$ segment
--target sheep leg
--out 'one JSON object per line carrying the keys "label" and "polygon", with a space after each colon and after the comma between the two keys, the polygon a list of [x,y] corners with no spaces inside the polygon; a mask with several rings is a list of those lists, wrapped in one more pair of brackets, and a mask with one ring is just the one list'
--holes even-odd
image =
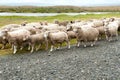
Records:
{"label": "sheep leg", "polygon": [[77,38],[76,47],[79,47],[80,39],[79,41],[78,37],[75,38]]}
{"label": "sheep leg", "polygon": [[20,50],[23,50],[23,46],[21,46]]}
{"label": "sheep leg", "polygon": [[50,53],[51,52],[53,51],[53,47],[55,46],[51,45]]}
{"label": "sheep leg", "polygon": [[93,47],[95,43],[93,42],[91,42],[91,47]]}
{"label": "sheep leg", "polygon": [[106,34],[106,40],[110,41],[109,40],[109,38]]}
{"label": "sheep leg", "polygon": [[28,49],[29,51],[31,47],[30,48],[31,44],[29,42]]}
{"label": "sheep leg", "polygon": [[110,36],[108,40],[109,42],[112,41],[112,36]]}
{"label": "sheep leg", "polygon": [[5,48],[5,44],[4,43],[1,49],[4,49]]}
{"label": "sheep leg", "polygon": [[45,50],[48,50],[48,40],[45,40],[46,44],[46,46]]}
{"label": "sheep leg", "polygon": [[58,49],[60,49],[62,45],[62,44],[61,42],[57,48]]}
{"label": "sheep leg", "polygon": [[116,32],[116,40],[118,40],[118,32]]}
{"label": "sheep leg", "polygon": [[67,41],[68,49],[70,49],[70,43],[71,42]]}
{"label": "sheep leg", "polygon": [[36,48],[36,52],[37,51],[40,49],[41,45],[40,43],[38,46],[38,48]]}
{"label": "sheep leg", "polygon": [[81,46],[80,45],[80,41],[77,42],[77,47]]}
{"label": "sheep leg", "polygon": [[102,34],[99,35],[99,40],[103,39],[102,38]]}
{"label": "sheep leg", "polygon": [[86,47],[86,44],[84,42],[84,47]]}
{"label": "sheep leg", "polygon": [[94,46],[96,43],[98,39],[99,38],[95,38],[95,39],[91,45],[92,46]]}
{"label": "sheep leg", "polygon": [[13,43],[10,50],[13,50],[14,48],[14,46]]}
{"label": "sheep leg", "polygon": [[14,55],[17,51],[17,46],[16,45],[12,46],[14,47],[13,50],[14,50],[13,53]]}
{"label": "sheep leg", "polygon": [[4,49],[7,43],[6,41],[2,41],[3,44],[1,49]]}
{"label": "sheep leg", "polygon": [[34,43],[31,47],[31,54],[34,50]]}
{"label": "sheep leg", "polygon": [[86,47],[87,40],[85,40],[84,43],[84,47]]}

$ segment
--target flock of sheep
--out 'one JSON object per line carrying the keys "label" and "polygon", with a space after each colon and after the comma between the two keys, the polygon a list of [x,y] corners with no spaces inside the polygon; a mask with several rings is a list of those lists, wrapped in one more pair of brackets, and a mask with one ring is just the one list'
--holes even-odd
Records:
{"label": "flock of sheep", "polygon": [[118,40],[118,30],[120,26],[120,18],[103,18],[101,19],[93,19],[86,21],[78,21],[80,20],[72,21],[67,21],[61,22],[57,20],[56,19],[53,23],[43,22],[31,22],[33,23],[24,22],[21,24],[11,24],[3,26],[0,30],[0,44],[2,44],[2,48],[0,49],[4,49],[6,45],[6,44],[10,44],[14,54],[16,53],[18,49],[22,50],[23,48],[27,46],[31,53],[36,49],[36,51],[39,50],[41,45],[44,44],[45,44],[46,48],[45,46],[46,51],[48,48],[48,44],[52,45],[51,46],[50,52],[51,51],[57,47],[59,49],[62,45],[63,42],[65,42],[67,43],[67,47],[70,48],[70,40],[72,39],[76,39],[77,41],[76,46],[78,47],[83,44],[85,48],[88,44],[88,43],[92,46],[94,46],[96,42],[97,41],[102,38],[104,38],[101,36],[105,35],[106,40],[110,41],[114,40]]}

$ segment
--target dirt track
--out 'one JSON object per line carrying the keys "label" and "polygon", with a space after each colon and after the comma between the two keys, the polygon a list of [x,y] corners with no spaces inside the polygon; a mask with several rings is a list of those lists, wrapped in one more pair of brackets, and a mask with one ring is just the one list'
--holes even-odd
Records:
{"label": "dirt track", "polygon": [[0,80],[120,80],[120,36],[119,39],[117,42],[112,42],[110,43],[106,41],[99,41],[96,46],[92,47],[83,48],[81,45],[80,48],[76,48],[75,46],[72,46],[70,50],[68,50],[65,48],[61,50],[58,50],[53,52],[48,55],[48,52],[44,51],[41,51],[32,53],[18,54],[12,55],[0,56]]}

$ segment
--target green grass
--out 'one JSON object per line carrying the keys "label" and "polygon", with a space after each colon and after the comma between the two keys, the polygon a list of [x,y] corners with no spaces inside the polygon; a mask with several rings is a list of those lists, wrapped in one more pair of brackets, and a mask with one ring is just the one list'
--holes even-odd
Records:
{"label": "green grass", "polygon": [[[82,20],[97,19],[103,18],[107,17],[105,18],[112,17],[120,17],[120,13],[111,13],[109,14],[94,14],[82,15],[72,16],[68,16],[63,14],[63,15],[52,16],[46,17],[33,17],[19,16],[0,16],[0,27],[3,27],[4,25],[11,24],[15,24],[15,23],[19,24],[23,22],[24,21],[32,22],[36,22],[43,21],[52,22],[56,19],[61,20],[59,21],[70,20],[68,21],[73,20]],[[7,45],[7,49],[1,50],[0,51],[0,55],[7,54],[9,54],[13,52],[10,50],[10,46],[8,45]],[[27,52],[29,51],[26,50],[22,50],[24,51],[19,51],[19,53],[22,52],[22,53]],[[73,40],[72,39],[71,44],[73,44],[77,41],[75,40]],[[1,44],[0,46],[1,48]]]}

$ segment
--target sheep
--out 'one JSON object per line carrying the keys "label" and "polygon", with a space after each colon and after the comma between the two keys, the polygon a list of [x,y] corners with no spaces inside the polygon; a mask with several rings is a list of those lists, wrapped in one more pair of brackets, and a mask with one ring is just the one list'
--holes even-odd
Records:
{"label": "sheep", "polygon": [[89,23],[89,24],[83,21],[80,22],[78,22],[71,24],[70,23],[66,26],[67,30],[73,30],[74,28],[81,27],[87,27],[85,28],[93,26],[93,23]]}
{"label": "sheep", "polygon": [[30,22],[32,23],[28,23],[25,25],[23,26],[30,26],[35,28],[39,28],[37,29],[42,28],[43,23],[39,22]]}
{"label": "sheep", "polygon": [[44,32],[40,32],[42,33],[31,35],[30,35],[29,39],[30,45],[32,49],[31,50],[31,54],[34,50],[34,48],[36,44],[39,44],[38,48],[36,48],[36,51],[39,50],[40,46],[45,42],[46,42],[46,51],[48,48],[48,42],[47,38],[44,37]]}
{"label": "sheep", "polygon": [[60,44],[60,48],[61,47],[63,42],[66,42],[69,50],[70,46],[70,44],[67,33],[63,32],[64,31],[54,32],[46,31],[44,35],[50,42],[51,43],[51,47],[50,52],[52,52],[54,47],[55,47],[55,44],[58,43]]}
{"label": "sheep", "polygon": [[59,25],[60,26],[68,26],[66,25],[70,22],[68,21],[60,22],[57,20],[55,20],[54,23]]}
{"label": "sheep", "polygon": [[112,21],[114,22],[109,22],[109,24],[105,26],[105,30],[106,40],[111,41],[112,41],[114,36],[116,36],[116,40],[118,40],[118,31],[119,25],[117,21]]}
{"label": "sheep", "polygon": [[67,32],[67,28],[64,26],[58,26],[58,29],[56,29],[62,31]]}
{"label": "sheep", "polygon": [[1,30],[5,30],[9,31],[13,28],[17,28],[21,26],[22,25],[16,24],[10,24],[3,26],[1,29]]}
{"label": "sheep", "polygon": [[17,29],[25,29],[29,31],[30,31],[31,34],[35,34],[36,32],[36,28],[33,26],[26,26],[22,27],[22,26]]}
{"label": "sheep", "polygon": [[26,26],[26,24],[29,24],[27,23],[29,22],[25,21],[21,23],[21,26]]}
{"label": "sheep", "polygon": [[95,28],[91,27],[87,28],[80,27],[76,28],[72,31],[75,31],[77,34],[77,47],[78,47],[81,45],[79,44],[83,42],[84,43],[84,47],[86,47],[86,43],[88,42],[92,42],[91,45],[91,46],[95,45],[95,44],[98,39],[99,31]]}
{"label": "sheep", "polygon": [[76,34],[73,30],[72,26],[67,26],[67,32],[69,40],[74,39],[76,38]]}
{"label": "sheep", "polygon": [[77,35],[76,34],[74,31],[67,31],[67,33],[69,40],[74,39],[75,39]]}
{"label": "sheep", "polygon": [[42,29],[43,31],[48,30],[58,30],[59,25],[54,24],[56,25],[52,24],[47,24],[49,25],[44,25]]}
{"label": "sheep", "polygon": [[99,31],[99,40],[102,39],[102,35],[105,35],[105,30],[104,26],[100,26],[95,28]]}
{"label": "sheep", "polygon": [[8,42],[6,38],[4,37],[5,35],[5,30],[1,30],[0,33],[0,43],[2,44],[2,48],[0,49],[4,49],[6,45]]}
{"label": "sheep", "polygon": [[12,46],[13,48],[13,53],[14,55],[17,51],[18,46],[23,45],[21,44],[25,42],[23,41],[25,41],[29,38],[30,34],[30,32],[29,31],[24,29],[20,29],[20,30],[13,31],[11,32],[5,31],[5,36],[4,36]]}
{"label": "sheep", "polygon": [[92,27],[99,27],[104,25],[104,22],[101,20],[94,20],[93,23],[94,26]]}

